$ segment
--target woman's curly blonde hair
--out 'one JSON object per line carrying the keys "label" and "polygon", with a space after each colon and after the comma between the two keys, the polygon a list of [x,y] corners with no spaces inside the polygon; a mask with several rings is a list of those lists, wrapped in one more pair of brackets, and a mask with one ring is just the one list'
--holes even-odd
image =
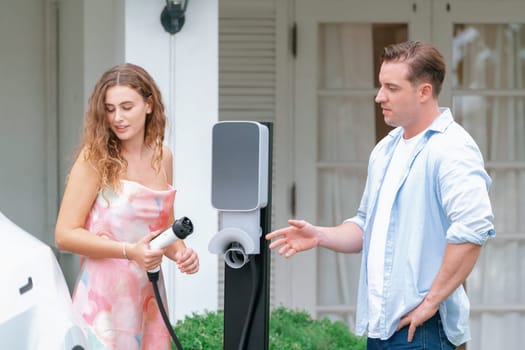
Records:
{"label": "woman's curly blonde hair", "polygon": [[121,154],[121,142],[111,129],[109,124],[105,102],[107,89],[116,86],[126,86],[131,88],[151,104],[151,113],[146,116],[144,141],[146,145],[152,148],[154,152],[152,160],[152,166],[156,171],[160,171],[163,154],[163,145],[165,129],[167,119],[160,91],[152,77],[142,68],[134,64],[126,63],[114,67],[105,72],[96,84],[89,99],[88,108],[85,116],[82,142],[78,151],[84,151],[84,158],[91,163],[98,172],[101,180],[100,187],[102,191],[112,188],[116,190],[120,188],[120,180],[125,173],[127,166],[127,162]]}

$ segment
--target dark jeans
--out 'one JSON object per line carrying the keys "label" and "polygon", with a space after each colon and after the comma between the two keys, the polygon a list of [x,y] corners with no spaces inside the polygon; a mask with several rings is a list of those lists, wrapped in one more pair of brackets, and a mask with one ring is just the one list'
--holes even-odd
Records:
{"label": "dark jeans", "polygon": [[455,346],[449,342],[445,334],[441,320],[439,312],[416,329],[412,342],[407,342],[409,326],[407,326],[396,332],[388,339],[384,340],[372,338],[368,338],[367,343],[367,350],[454,350]]}

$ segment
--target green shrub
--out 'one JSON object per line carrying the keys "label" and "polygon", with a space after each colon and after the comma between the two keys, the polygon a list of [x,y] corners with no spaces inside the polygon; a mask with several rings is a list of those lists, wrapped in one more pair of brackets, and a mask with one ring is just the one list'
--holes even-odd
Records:
{"label": "green shrub", "polygon": [[[280,306],[271,312],[269,335],[269,350],[362,350],[366,349],[366,338],[357,337],[349,331],[347,325],[340,321],[333,322],[326,318],[321,320],[313,320],[307,312],[290,310]],[[187,316],[184,320],[177,322],[174,328],[184,350],[223,350],[223,310],[213,312],[207,311],[201,315],[195,313],[191,316]],[[173,344],[172,349],[176,349]]]}
{"label": "green shrub", "polygon": [[326,318],[319,320],[313,320],[306,311],[292,311],[281,307],[272,311],[270,325],[270,338],[269,347],[273,350],[289,349],[306,350],[361,350],[366,348],[366,340],[356,336],[349,331],[347,325],[340,321],[333,322]]}
{"label": "green shrub", "polygon": [[[207,350],[222,349],[223,337],[223,322],[224,318],[223,311],[220,310],[215,312],[206,311],[205,314],[201,315],[195,313],[191,316],[187,316],[182,320],[177,321],[174,330],[184,350]],[[176,350],[175,344],[172,341],[172,349]]]}

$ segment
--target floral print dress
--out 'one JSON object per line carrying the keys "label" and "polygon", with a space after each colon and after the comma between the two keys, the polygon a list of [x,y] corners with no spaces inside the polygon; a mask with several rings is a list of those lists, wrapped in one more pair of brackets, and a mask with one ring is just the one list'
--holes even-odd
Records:
{"label": "floral print dress", "polygon": [[[73,294],[73,304],[75,309],[83,318],[88,325],[87,333],[91,350],[106,349],[128,350],[141,349],[152,349],[159,350],[170,349],[170,335],[166,328],[156,302],[152,286],[145,271],[140,268],[136,262],[124,259],[94,258],[82,257],[80,271]],[[172,188],[165,190],[154,190],[132,181],[122,180],[120,191],[107,191],[103,194],[99,193],[88,217],[86,228],[94,234],[117,241],[135,243],[150,232],[167,228],[173,209],[176,190]],[[157,282],[165,309],[167,307],[166,296],[162,271]]]}

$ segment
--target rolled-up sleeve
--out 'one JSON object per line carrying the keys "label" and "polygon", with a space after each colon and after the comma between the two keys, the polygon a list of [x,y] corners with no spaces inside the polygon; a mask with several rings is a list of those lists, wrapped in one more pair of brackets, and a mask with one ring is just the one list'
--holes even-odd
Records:
{"label": "rolled-up sleeve", "polygon": [[455,147],[454,144],[442,154],[443,157],[439,169],[440,189],[443,208],[451,224],[446,233],[447,243],[470,243],[482,245],[491,237],[495,236],[493,222],[494,218],[488,192],[491,182],[490,177],[484,168],[482,155],[472,139],[467,138],[467,146]]}

